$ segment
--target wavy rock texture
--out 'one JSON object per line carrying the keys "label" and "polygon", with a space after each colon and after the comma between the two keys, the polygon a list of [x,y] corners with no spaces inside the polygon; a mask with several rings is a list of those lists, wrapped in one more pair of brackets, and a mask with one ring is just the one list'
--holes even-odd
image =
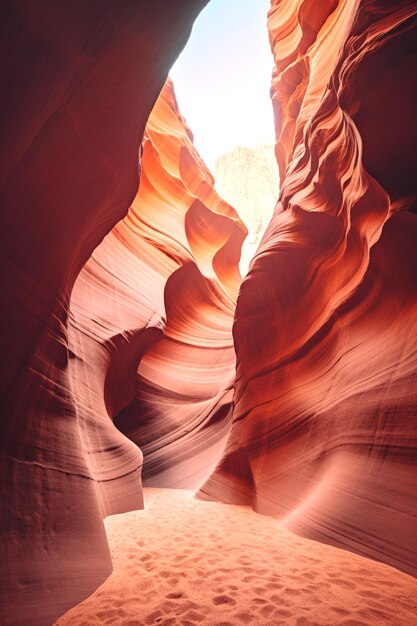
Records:
{"label": "wavy rock texture", "polygon": [[149,485],[193,488],[199,486],[214,468],[221,453],[230,422],[231,391],[234,383],[235,355],[233,347],[232,326],[237,290],[241,281],[238,266],[241,244],[247,232],[234,209],[220,198],[213,188],[213,179],[193,147],[191,134],[178,110],[172,84],[169,80],[160,94],[147,124],[143,145],[141,181],[138,193],[125,219],[118,224],[96,249],[75,283],[71,301],[70,348],[75,356],[71,368],[74,389],[86,388],[79,396],[78,411],[96,428],[103,429],[94,457],[96,477],[130,473],[138,468],[138,449],[116,431],[109,417],[115,422],[117,428],[140,447],[145,456],[143,479]]}
{"label": "wavy rock texture", "polygon": [[[147,118],[166,79],[167,72],[187,40],[193,20],[206,2],[182,0],[173,4],[160,0],[115,3],[106,1],[76,2],[4,2],[1,6],[2,83],[7,86],[2,101],[1,187],[2,221],[0,253],[2,273],[1,471],[0,518],[2,553],[0,621],[7,624],[47,624],[98,586],[112,569],[102,516],[141,506],[140,477],[141,454],[137,447],[114,428],[105,414],[103,383],[107,370],[106,403],[115,407],[124,400],[114,392],[115,377],[112,357],[127,369],[155,339],[155,328],[143,329],[139,317],[149,322],[147,301],[139,312],[129,310],[129,284],[126,288],[124,332],[103,349],[96,348],[97,337],[107,340],[122,329],[118,324],[120,305],[109,300],[110,319],[99,320],[85,344],[81,346],[79,329],[73,331],[72,348],[68,349],[67,325],[68,305],[73,284],[94,249],[117,222],[124,217],[137,192],[139,180],[139,151]],[[232,290],[230,247],[224,245],[233,227],[222,226],[214,267]],[[209,254],[200,244],[204,209],[196,207],[188,220],[195,254]],[[190,157],[186,152],[179,163],[186,170]],[[166,256],[166,264],[175,269],[179,264]],[[148,280],[156,292],[156,271]],[[87,271],[98,273],[96,260]],[[162,310],[162,291],[157,302]]]}
{"label": "wavy rock texture", "polygon": [[417,271],[415,261],[417,218],[412,212],[417,197],[415,176],[416,106],[415,73],[417,30],[414,5],[404,2],[287,2],[274,0],[269,15],[269,33],[276,64],[272,90],[277,136],[276,152],[281,176],[281,198],[239,294],[234,331],[237,365],[232,428],[222,462],[200,492],[201,497],[253,504],[257,511],[278,516],[286,526],[302,534],[384,561],[411,573],[417,574],[417,449],[416,445],[417,367]]}
{"label": "wavy rock texture", "polygon": [[[410,75],[415,62],[416,23],[413,6],[406,2],[273,1],[269,17],[270,39],[276,62],[273,97],[277,134],[276,152],[281,178],[281,198],[238,296],[240,247],[247,231],[234,210],[213,190],[213,179],[192,147],[192,136],[178,110],[170,81],[166,84],[144,132],[146,121],[204,0],[105,2],[6,2],[1,5],[3,75],[1,200],[2,204],[2,386],[0,527],[2,535],[1,622],[20,626],[46,624],[92,592],[111,571],[102,516],[142,507],[141,477],[150,486],[195,488],[206,480],[199,496],[253,505],[260,512],[276,515],[293,531],[385,561],[416,574],[417,454],[416,450],[417,292],[415,199],[416,96]],[[139,153],[141,144],[143,167],[139,192]]]}

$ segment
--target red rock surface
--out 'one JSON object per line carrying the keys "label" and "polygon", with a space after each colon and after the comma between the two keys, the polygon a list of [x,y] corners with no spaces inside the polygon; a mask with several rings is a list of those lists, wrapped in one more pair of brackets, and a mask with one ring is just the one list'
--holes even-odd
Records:
{"label": "red rock surface", "polygon": [[121,432],[140,447],[146,458],[142,476],[148,485],[197,488],[214,468],[223,448],[228,425],[235,368],[232,327],[237,291],[241,279],[238,270],[241,243],[246,235],[246,229],[231,206],[222,200],[213,188],[213,179],[193,147],[191,134],[178,110],[172,84],[169,80],[161,92],[147,124],[143,148],[140,189],[125,219],[120,222],[95,250],[76,281],[71,298],[70,348],[75,357],[71,362],[72,387],[80,391],[77,410],[96,426],[100,416],[100,448],[94,456],[96,474],[110,477],[112,472],[129,473],[138,467],[138,450],[115,429],[109,416]]}
{"label": "red rock surface", "polygon": [[[171,84],[168,80],[144,130],[153,105],[204,1],[139,0],[135,2],[3,3],[1,7],[3,72],[2,127],[2,386],[0,527],[2,535],[1,622],[21,626],[46,624],[91,593],[112,570],[102,517],[142,507],[141,485],[200,489],[200,497],[250,504],[259,512],[276,515],[289,529],[416,573],[417,497],[416,406],[417,296],[415,189],[416,96],[410,74],[415,60],[416,23],[414,7],[404,2],[272,2],[268,27],[276,64],[272,92],[277,134],[276,153],[281,175],[281,198],[238,296],[240,247],[247,231],[235,211],[214,192],[212,177],[192,147],[192,136],[178,110]],[[142,144],[142,173],[139,191],[139,152]]]}
{"label": "red rock surface", "polygon": [[233,425],[223,460],[199,495],[234,502],[252,503],[257,511],[278,516],[288,528],[313,538],[379,559],[414,574],[417,570],[417,454],[416,450],[417,362],[417,272],[414,254],[417,230],[415,178],[416,108],[415,72],[417,23],[415,6],[402,2],[283,2],[275,0],[269,13],[269,33],[276,64],[272,90],[277,136],[276,152],[281,175],[280,201],[242,286],[237,304],[234,338],[237,355],[237,374],[234,395]]}
{"label": "red rock surface", "polygon": [[[5,2],[1,4],[2,39],[1,168],[2,225],[0,250],[2,271],[1,470],[0,518],[2,553],[0,615],[1,623],[43,625],[89,594],[112,570],[102,519],[103,515],[141,506],[139,449],[104,419],[103,385],[110,350],[95,350],[92,341],[79,348],[75,335],[73,348],[68,349],[67,322],[70,294],[76,278],[94,249],[117,222],[125,216],[139,185],[139,150],[147,118],[166,79],[170,67],[187,40],[192,22],[205,1],[181,0],[173,4],[160,0],[115,3],[110,1],[76,2]],[[228,274],[228,249],[217,257],[217,272]],[[136,354],[123,355],[124,335],[115,347],[119,359],[137,358]],[[152,331],[142,339],[132,338],[141,349],[153,338]],[[108,338],[122,329],[110,319]],[[137,324],[126,318],[123,331],[137,330]],[[116,320],[119,303],[107,302]],[[195,238],[199,229],[190,227]]]}

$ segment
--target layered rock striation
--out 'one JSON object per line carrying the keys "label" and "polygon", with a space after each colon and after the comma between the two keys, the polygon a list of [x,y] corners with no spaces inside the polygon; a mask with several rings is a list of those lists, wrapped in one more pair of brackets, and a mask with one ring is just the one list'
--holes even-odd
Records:
{"label": "layered rock striation", "polygon": [[414,7],[407,2],[271,1],[269,32],[275,63],[272,92],[277,138],[275,151],[281,178],[280,199],[243,284],[238,269],[241,246],[247,231],[235,210],[217,194],[212,177],[192,146],[192,135],[178,109],[168,70],[186,41],[192,22],[206,1],[138,2],[2,3],[4,81],[1,185],[2,219],[2,385],[0,527],[3,546],[0,615],[5,624],[46,624],[91,593],[110,572],[111,564],[102,517],[142,507],[142,485],[198,489],[200,497],[250,504],[259,512],[275,515],[292,531],[378,559],[415,574],[417,470],[416,422],[417,320],[415,121],[416,94],[411,77],[415,61],[416,21]]}
{"label": "layered rock striation", "polygon": [[[163,286],[157,302],[149,303],[145,284],[141,286],[144,303],[139,312],[129,309],[129,283],[117,302],[108,298],[106,311],[92,328],[85,322],[87,341],[83,342],[74,301],[70,343],[68,337],[68,312],[72,289],[81,269],[106,234],[125,216],[137,193],[139,181],[139,152],[147,119],[172,64],[186,42],[193,20],[206,2],[183,0],[172,5],[161,0],[135,2],[1,3],[3,94],[2,103],[1,190],[2,222],[0,251],[2,272],[1,481],[0,512],[2,555],[0,622],[10,624],[46,624],[95,589],[112,570],[102,516],[141,506],[140,476],[142,457],[140,449],[113,427],[107,412],[121,409],[128,392],[121,390],[122,399],[113,390],[117,360],[128,371],[157,333],[149,321],[149,309],[163,309]],[[226,244],[234,227],[222,226],[217,250],[204,251],[200,243],[204,210],[197,207],[188,220],[195,254],[216,256],[214,275],[223,275],[228,289],[233,291],[235,278],[230,271],[233,254]],[[107,275],[93,260],[88,269],[96,295],[94,314],[104,301],[98,295]],[[184,249],[180,263],[166,255],[166,264],[176,270],[191,253]],[[190,156],[185,153],[177,166],[187,170]],[[159,267],[147,280],[154,289]],[[123,263],[129,258],[129,250],[119,254]],[[203,182],[199,203],[206,191]],[[96,346],[107,341],[105,350]],[[144,151],[151,151],[151,139]]]}
{"label": "layered rock striation", "polygon": [[[109,441],[100,438],[100,449],[95,450],[95,471],[108,477],[110,472],[130,473],[137,467],[138,447],[145,456],[142,477],[149,485],[195,488],[213,471],[228,429],[235,365],[232,332],[233,317],[240,277],[238,266],[241,244],[248,232],[233,208],[219,197],[213,186],[214,180],[192,145],[192,136],[178,109],[172,83],[169,79],[160,93],[147,124],[143,144],[141,180],[139,190],[125,218],[115,226],[93,253],[75,282],[70,305],[70,348],[73,354],[70,369],[74,389],[80,390],[78,411],[97,429],[99,422]],[[113,426],[113,422],[136,445],[132,446]],[[115,462],[124,466],[116,469]]]}
{"label": "layered rock striation", "polygon": [[281,180],[280,200],[238,296],[234,329],[237,369],[234,397],[233,425],[222,462],[199,495],[235,502],[252,503],[257,511],[278,516],[287,526],[299,533],[388,562],[410,573],[416,573],[417,493],[417,378],[417,278],[414,247],[417,236],[415,162],[416,122],[411,114],[417,105],[413,68],[416,58],[417,24],[415,6],[401,2],[302,2],[284,2],[272,1],[268,22],[271,45],[275,59],[272,92],[277,136],[276,151]]}

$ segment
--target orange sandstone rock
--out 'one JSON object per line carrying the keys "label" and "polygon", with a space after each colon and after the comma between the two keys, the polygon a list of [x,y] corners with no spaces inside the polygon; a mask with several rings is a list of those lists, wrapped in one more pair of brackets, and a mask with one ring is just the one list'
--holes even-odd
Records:
{"label": "orange sandstone rock", "polygon": [[275,61],[272,89],[277,137],[276,151],[281,177],[280,200],[240,291],[233,330],[238,366],[234,394],[233,425],[222,461],[199,496],[253,504],[257,511],[278,516],[289,527],[305,535],[379,559],[415,575],[417,563],[417,450],[416,446],[417,368],[417,278],[414,245],[417,237],[415,160],[416,121],[409,112],[417,106],[411,65],[416,53],[417,27],[415,6],[401,2],[286,2],[273,0],[269,14],[269,34]]}

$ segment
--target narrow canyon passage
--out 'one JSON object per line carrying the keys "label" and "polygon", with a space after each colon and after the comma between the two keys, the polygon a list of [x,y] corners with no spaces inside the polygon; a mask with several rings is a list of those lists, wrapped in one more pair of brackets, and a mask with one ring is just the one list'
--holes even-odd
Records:
{"label": "narrow canyon passage", "polygon": [[[295,1],[211,0],[159,0],[67,2],[9,0],[0,6],[2,69],[7,87],[1,108],[2,295],[0,478],[0,623],[9,626],[115,624],[180,626],[253,624],[303,626],[414,625],[416,611],[417,537],[417,412],[416,117],[417,3],[365,0]],[[221,89],[212,105],[207,95],[219,78]],[[195,72],[183,81],[181,61]]]}
{"label": "narrow canyon passage", "polygon": [[[128,212],[96,248],[75,282],[70,302],[69,345],[74,356],[69,367],[74,389],[85,388],[76,400],[79,414],[91,415],[91,421],[103,430],[103,437],[113,437],[109,420],[143,452],[142,481],[147,486],[196,489],[204,483],[220,461],[231,423],[236,361],[232,330],[237,297],[242,280],[242,261],[246,271],[277,201],[278,170],[272,146],[238,147],[217,159],[216,181],[194,146],[193,133],[182,114],[173,81],[168,79],[149,117],[142,145],[140,188]],[[269,93],[272,60],[266,24],[267,1],[255,10],[248,1],[242,6],[233,42],[230,31],[237,5],[226,10],[218,0],[199,16],[189,42],[170,74],[178,79],[186,108],[198,127],[200,143],[213,163],[216,145],[232,145],[241,130],[243,142],[273,136],[273,113]],[[252,31],[255,45],[261,42],[266,70],[256,86],[265,93],[244,107],[242,74],[233,75],[238,60],[245,65],[245,79],[251,81],[258,75],[262,57],[244,50],[248,36]],[[113,449],[102,445],[93,466],[98,478],[101,466],[109,468],[109,458],[117,462]],[[267,102],[270,126],[257,128],[256,114]],[[231,56],[222,76],[216,68],[216,56],[223,53]],[[228,138],[225,126],[233,124],[232,112],[241,105],[240,120]],[[193,107],[186,104],[193,83],[199,95]],[[212,38],[213,27],[226,14],[215,42]],[[195,85],[198,76],[209,66],[213,74]],[[199,93],[207,80],[212,90]],[[220,109],[207,114],[220,98]],[[232,88],[223,95],[227,82],[232,82]],[[104,386],[104,401],[97,401]],[[133,453],[129,467],[137,465]],[[240,122],[246,117],[246,132]],[[232,206],[225,199],[237,199]],[[256,16],[259,25],[251,23]]]}
{"label": "narrow canyon passage", "polygon": [[270,4],[269,0],[230,0],[226,3],[221,0],[211,0],[195,21],[189,41],[169,73],[174,84],[180,110],[192,131],[195,147],[214,176],[216,191],[236,209],[248,229],[248,235],[242,245],[239,267],[242,277],[246,275],[251,261],[273,213],[279,194],[279,175],[274,149],[275,137],[274,120],[270,92],[274,60],[269,42],[266,17]]}

